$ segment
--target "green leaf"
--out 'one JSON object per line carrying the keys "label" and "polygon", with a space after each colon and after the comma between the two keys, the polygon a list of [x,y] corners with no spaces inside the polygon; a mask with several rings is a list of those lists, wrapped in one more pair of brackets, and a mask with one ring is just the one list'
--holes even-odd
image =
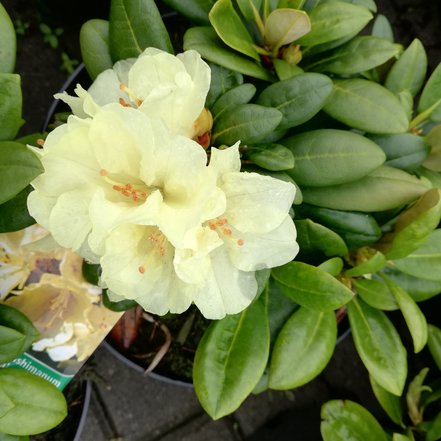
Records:
{"label": "green leaf", "polygon": [[355,346],[359,355],[370,374],[378,384],[391,393],[399,396],[402,394],[407,374],[407,366],[406,351],[394,326],[383,312],[373,308],[358,299],[354,298],[348,305],[348,314]]}
{"label": "green leaf", "polygon": [[387,267],[382,270],[386,275],[398,284],[417,302],[419,302],[430,299],[441,292],[441,281],[432,281],[409,275],[402,272],[394,268]]}
{"label": "green leaf", "polygon": [[316,255],[319,250],[327,257],[344,256],[348,255],[348,250],[342,238],[332,230],[309,219],[295,221],[297,232],[297,242],[298,242],[302,253]]}
{"label": "green leaf", "polygon": [[406,395],[406,401],[408,409],[408,413],[412,423],[416,426],[423,421],[423,413],[424,409],[420,402],[422,392],[431,390],[430,387],[424,385],[424,382],[429,370],[428,368],[425,368],[420,371],[410,383]]}
{"label": "green leaf", "polygon": [[281,390],[295,388],[303,385],[315,378],[327,365],[333,353],[337,336],[337,324],[335,315],[333,311],[317,311],[301,308],[294,313],[281,330],[275,343],[271,358],[269,374],[269,388]]}
{"label": "green leaf", "polygon": [[267,135],[271,133],[279,124],[282,118],[282,114],[276,109],[253,104],[242,104],[226,111],[217,119],[213,127],[212,143],[215,145],[232,145],[240,140],[244,144],[250,144],[257,143]]}
{"label": "green leaf", "polygon": [[244,83],[246,84],[241,84],[228,90],[218,98],[210,110],[215,120],[225,111],[232,108],[236,107],[237,105],[244,104],[248,103],[253,97],[256,91],[256,87],[250,83]]}
{"label": "green leaf", "polygon": [[371,34],[376,37],[384,38],[393,43],[394,41],[393,29],[387,17],[379,13],[375,18],[372,28]]}
{"label": "green leaf", "polygon": [[193,373],[193,378],[196,394],[202,406],[213,419],[218,419],[236,410],[258,383],[263,373],[267,363],[269,351],[269,333],[268,322],[265,308],[261,301],[256,301],[241,314],[231,315],[219,321],[213,322],[207,330],[198,346],[195,357]]}
{"label": "green leaf", "polygon": [[[0,357],[0,364],[15,358],[28,349],[33,341],[38,337],[39,333],[30,320],[22,313],[16,309],[4,304],[0,304],[0,309],[1,343],[2,349]],[[12,332],[7,333],[7,328],[18,333],[14,335]]]}
{"label": "green leaf", "polygon": [[321,427],[321,433],[324,441],[388,441],[386,434],[378,422],[369,411],[360,405],[349,400],[332,400],[322,406],[321,415],[322,420]]}
{"label": "green leaf", "polygon": [[362,275],[375,273],[385,266],[386,262],[386,258],[380,251],[371,249],[362,248],[357,251],[357,261],[355,266],[345,272],[346,275],[352,277],[362,276]]}
{"label": "green leaf", "polygon": [[370,133],[389,134],[406,132],[409,126],[409,122],[406,113],[397,97],[384,87],[374,82],[362,79],[350,79],[340,80],[336,79],[334,82],[334,91],[324,107],[324,111],[337,120],[347,125]]}
{"label": "green leaf", "polygon": [[14,139],[19,129],[24,122],[21,116],[22,112],[22,97],[20,76],[16,74],[0,73],[0,119],[1,123],[0,128],[0,141]]}
{"label": "green leaf", "polygon": [[392,421],[400,426],[404,427],[403,422],[403,411],[401,403],[400,397],[392,394],[386,390],[377,383],[372,376],[369,376],[371,386],[375,396],[383,409],[387,414]]}
{"label": "green leaf", "polygon": [[431,129],[425,138],[425,140],[430,146],[430,153],[423,165],[430,170],[440,172],[441,170],[441,125],[437,125]]}
{"label": "green leaf", "polygon": [[437,227],[441,220],[441,190],[434,188],[429,190],[411,207],[407,210],[401,213],[396,222],[393,231],[384,235],[377,247],[386,254],[388,259],[399,259],[407,256],[412,252],[419,248],[433,230]]}
{"label": "green leaf", "polygon": [[272,269],[272,276],[280,285],[284,293],[290,298],[302,306],[319,311],[327,311],[337,309],[350,301],[353,297],[352,291],[328,273],[315,267],[302,262],[291,262],[283,266]]}
{"label": "green leaf", "polygon": [[255,20],[254,11],[259,11],[261,8],[262,4],[262,0],[236,0],[236,2],[243,16],[247,22],[254,22]]}
{"label": "green leaf", "polygon": [[0,72],[7,73],[11,73],[14,71],[16,55],[16,36],[14,27],[12,22],[4,7],[0,2]]}
{"label": "green leaf", "polygon": [[0,205],[0,233],[11,232],[21,230],[31,225],[35,224],[35,220],[30,215],[27,208],[27,198],[33,187],[29,186],[7,202]]}
{"label": "green leaf", "polygon": [[390,59],[398,56],[401,51],[401,46],[393,43],[383,38],[371,36],[358,36],[331,52],[328,56],[319,58],[320,60],[309,65],[305,70],[313,70],[317,72],[327,72],[340,75],[348,75],[360,73],[374,68],[383,64]]}
{"label": "green leaf", "polygon": [[255,164],[265,169],[275,171],[292,169],[294,166],[294,157],[291,151],[283,145],[277,144],[271,144],[267,145],[257,145],[248,147],[245,151],[246,156]]}
{"label": "green leaf", "polygon": [[418,106],[418,112],[422,112],[426,111],[432,107],[432,106],[436,106],[431,114],[430,118],[435,121],[441,121],[441,107],[440,103],[441,97],[441,62],[435,69],[424,86]]}
{"label": "green leaf", "polygon": [[295,160],[295,167],[289,173],[298,185],[305,186],[327,186],[351,182],[363,177],[384,163],[386,154],[374,142],[360,135],[347,131],[331,129],[322,129],[307,132],[282,140],[283,144],[292,150]]}
{"label": "green leaf", "polygon": [[280,47],[291,43],[308,33],[311,29],[311,24],[308,16],[304,11],[288,8],[278,8],[270,13],[265,22],[264,37],[265,43],[274,50],[278,50]]}
{"label": "green leaf", "polygon": [[361,278],[359,279],[353,279],[352,283],[356,290],[356,291],[363,301],[374,308],[387,311],[398,310],[398,305],[393,295],[386,284],[382,281],[374,279]]}
{"label": "green leaf", "polygon": [[335,277],[337,276],[343,271],[344,265],[343,259],[339,257],[334,257],[322,262],[319,266],[318,264],[318,268],[326,272]]}
{"label": "green leaf", "polygon": [[313,46],[339,39],[354,33],[358,33],[373,17],[372,13],[364,7],[341,2],[330,2],[320,4],[313,9],[309,14],[311,22],[312,30],[296,42],[302,46]]}
{"label": "green leaf", "polygon": [[385,165],[410,171],[414,170],[417,168],[424,162],[428,155],[430,149],[428,144],[423,137],[408,133],[400,133],[402,134],[384,135],[373,135],[369,137],[382,148],[386,155],[386,161]]}
{"label": "green leaf", "polygon": [[0,205],[11,199],[28,186],[31,181],[44,171],[44,170],[37,156],[25,146],[16,142],[5,141],[0,143]]}
{"label": "green leaf", "polygon": [[402,313],[412,338],[414,347],[414,352],[417,353],[423,349],[427,342],[428,335],[427,326],[427,322],[424,315],[416,303],[406,291],[382,273],[382,276],[396,300]]}
{"label": "green leaf", "polygon": [[384,83],[386,88],[396,94],[406,90],[410,92],[413,97],[417,95],[421,88],[424,82],[427,70],[427,56],[423,45],[420,40],[414,39],[407,49],[402,54],[392,67],[389,72]]}
{"label": "green leaf", "polygon": [[428,347],[433,358],[439,370],[441,370],[441,329],[433,325],[429,324],[428,327]]}
{"label": "green leaf", "polygon": [[231,0],[218,0],[214,5],[209,14],[209,18],[210,22],[217,34],[225,44],[237,51],[254,59],[260,62],[260,57],[254,45],[254,42],[246,27],[235,10]]}
{"label": "green leaf", "polygon": [[436,441],[440,439],[441,439],[441,411],[435,418],[432,423],[429,430],[427,431],[425,441]]}
{"label": "green leaf", "polygon": [[107,69],[112,68],[113,65],[109,47],[109,21],[98,19],[93,19],[84,23],[80,30],[80,45],[82,58],[90,77],[94,80],[98,75],[100,73]]}
{"label": "green leaf", "polygon": [[296,215],[305,218],[309,218],[333,230],[343,238],[349,249],[357,249],[363,246],[374,244],[380,238],[382,234],[381,230],[376,221],[372,216],[368,214],[355,212],[334,210],[315,206],[304,203],[296,208]]}
{"label": "green leaf", "polygon": [[398,433],[394,433],[393,436],[392,441],[414,441],[413,439],[408,437],[408,436]]}
{"label": "green leaf", "polygon": [[325,187],[303,187],[302,189],[304,200],[307,203],[337,210],[342,210],[366,212],[372,212],[388,210],[396,208],[413,201],[423,194],[428,189],[416,177],[398,169],[384,166],[380,166],[375,170],[359,180],[344,184],[336,185]]}
{"label": "green leaf", "polygon": [[184,16],[188,18],[193,22],[205,25],[209,25],[208,13],[216,1],[217,0],[193,0],[189,2],[184,2],[181,0],[163,0],[163,2]]}
{"label": "green leaf", "polygon": [[0,441],[29,441],[29,436],[18,436],[1,433],[0,434]]}
{"label": "green leaf", "polygon": [[395,260],[394,263],[395,267],[401,271],[412,276],[437,282],[441,281],[441,273],[438,268],[441,268],[441,229],[437,229],[431,233],[423,244],[405,258]]}
{"label": "green leaf", "polygon": [[4,363],[12,360],[17,357],[23,352],[22,349],[24,345],[25,337],[23,334],[11,328],[0,325],[0,363]]}
{"label": "green leaf", "polygon": [[218,64],[224,67],[252,77],[268,81],[274,80],[272,74],[254,60],[252,60],[244,56],[235,53],[226,45],[222,41],[211,27],[194,27],[187,30],[184,36],[184,50],[195,49],[205,59]]}
{"label": "green leaf", "polygon": [[206,103],[207,108],[211,109],[214,104],[218,98],[224,94],[229,90],[239,85],[243,84],[243,76],[238,72],[233,71],[225,68],[216,64],[210,63],[209,64],[211,72],[211,80],[210,89],[207,96]]}
{"label": "green leaf", "polygon": [[57,388],[47,381],[30,373],[18,369],[8,368],[0,369],[0,389],[14,404],[14,408],[0,417],[0,431],[14,435],[24,435],[41,433],[48,430],[57,425],[64,419],[67,414],[67,405],[63,394]]}
{"label": "green leaf", "polygon": [[273,66],[278,78],[283,81],[291,78],[297,75],[304,73],[303,69],[297,65],[288,63],[288,62],[282,59],[273,59]]}
{"label": "green leaf", "polygon": [[289,128],[297,126],[309,120],[321,110],[333,89],[332,81],[325,75],[314,73],[299,74],[289,79],[277,82],[267,87],[257,99],[257,103],[264,106],[275,108],[282,112],[283,116],[279,129]]}
{"label": "green leaf", "polygon": [[154,47],[173,54],[173,48],[168,34],[154,0],[112,0],[110,9],[109,32],[109,41],[110,51],[113,62],[132,57],[136,57],[149,47]]}

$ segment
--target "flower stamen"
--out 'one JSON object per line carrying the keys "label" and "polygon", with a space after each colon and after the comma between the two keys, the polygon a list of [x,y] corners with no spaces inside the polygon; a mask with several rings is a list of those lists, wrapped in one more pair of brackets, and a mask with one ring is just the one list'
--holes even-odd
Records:
{"label": "flower stamen", "polygon": [[123,196],[131,199],[135,202],[145,201],[150,194],[144,190],[136,188],[133,184],[129,183],[125,184],[120,183],[112,179],[108,176],[109,172],[105,169],[100,169],[99,173],[104,179],[108,183],[112,185],[112,189],[118,192]]}
{"label": "flower stamen", "polygon": [[[119,85],[120,90],[126,93],[132,102],[137,108],[141,106],[143,102],[143,100],[136,96],[133,91],[128,88],[125,84],[121,83],[120,82],[120,87]],[[120,101],[120,104],[126,107],[131,107],[131,105],[124,100],[120,98],[119,103]]]}
{"label": "flower stamen", "polygon": [[207,223],[209,228],[214,231],[218,231],[220,233],[225,237],[229,239],[235,240],[236,244],[239,246],[243,246],[245,241],[241,238],[237,239],[234,237],[232,229],[228,227],[228,220],[225,218],[219,218],[217,219],[211,220]]}

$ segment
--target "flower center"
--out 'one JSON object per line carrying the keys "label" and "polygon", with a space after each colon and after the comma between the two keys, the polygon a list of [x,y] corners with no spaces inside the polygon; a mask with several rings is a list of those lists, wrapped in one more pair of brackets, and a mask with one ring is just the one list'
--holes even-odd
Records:
{"label": "flower center", "polygon": [[120,90],[126,93],[130,101],[130,102],[127,101],[122,98],[119,99],[119,102],[122,106],[127,107],[133,107],[137,108],[140,107],[143,102],[143,100],[137,97],[134,92],[121,82],[119,86]]}
{"label": "flower center", "polygon": [[234,236],[232,229],[230,227],[226,218],[219,218],[208,221],[208,225],[210,229],[216,231],[227,239],[232,240],[239,246],[243,246],[245,242],[242,238],[238,238]]}
{"label": "flower center", "polygon": [[130,198],[135,202],[145,201],[148,197],[150,193],[144,189],[138,188],[134,185],[130,183],[121,183],[116,181],[112,179],[108,176],[108,171],[102,168],[99,173],[102,178],[108,183],[112,185],[112,189],[116,191],[126,198]]}
{"label": "flower center", "polygon": [[[156,227],[147,237],[147,239],[153,247],[154,251],[161,257],[165,256],[167,252],[167,244],[168,242],[166,236]],[[139,273],[144,274],[146,271],[147,265],[139,265],[138,269]]]}

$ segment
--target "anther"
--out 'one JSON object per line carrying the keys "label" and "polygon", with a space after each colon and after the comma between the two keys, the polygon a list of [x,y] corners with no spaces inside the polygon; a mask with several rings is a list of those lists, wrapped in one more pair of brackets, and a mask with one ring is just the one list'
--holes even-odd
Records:
{"label": "anther", "polygon": [[138,269],[139,273],[144,274],[145,272],[145,267],[141,265],[141,266],[138,267]]}
{"label": "anther", "polygon": [[242,246],[244,245],[244,240],[242,239],[238,239],[237,241],[237,245]]}
{"label": "anther", "polygon": [[108,172],[107,170],[103,169],[102,168],[99,172],[100,175],[103,176],[107,176]]}
{"label": "anther", "polygon": [[36,140],[36,144],[40,146],[43,146],[45,142],[44,139],[43,139],[40,138]]}

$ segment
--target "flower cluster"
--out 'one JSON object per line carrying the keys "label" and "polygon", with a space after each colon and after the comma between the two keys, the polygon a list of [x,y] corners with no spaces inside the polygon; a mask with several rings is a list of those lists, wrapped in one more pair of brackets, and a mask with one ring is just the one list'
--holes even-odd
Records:
{"label": "flower cluster", "polygon": [[34,189],[28,200],[29,212],[40,224],[51,232],[56,242],[102,267],[101,284],[108,289],[111,300],[134,299],[147,311],[158,314],[184,312],[193,302],[207,318],[218,319],[245,309],[257,294],[256,270],[282,265],[294,258],[298,251],[295,228],[289,213],[295,194],[295,185],[266,176],[240,171],[239,142],[226,149],[211,149],[207,165],[207,153],[196,140],[210,129],[204,104],[210,83],[210,69],[194,50],[175,56],[156,49],[147,49],[139,58],[122,61],[99,75],[88,91],[78,86],[76,98],[64,94],[60,97],[70,105],[74,114],[67,122],[49,134],[42,149],[35,149],[46,171],[32,182]]}

